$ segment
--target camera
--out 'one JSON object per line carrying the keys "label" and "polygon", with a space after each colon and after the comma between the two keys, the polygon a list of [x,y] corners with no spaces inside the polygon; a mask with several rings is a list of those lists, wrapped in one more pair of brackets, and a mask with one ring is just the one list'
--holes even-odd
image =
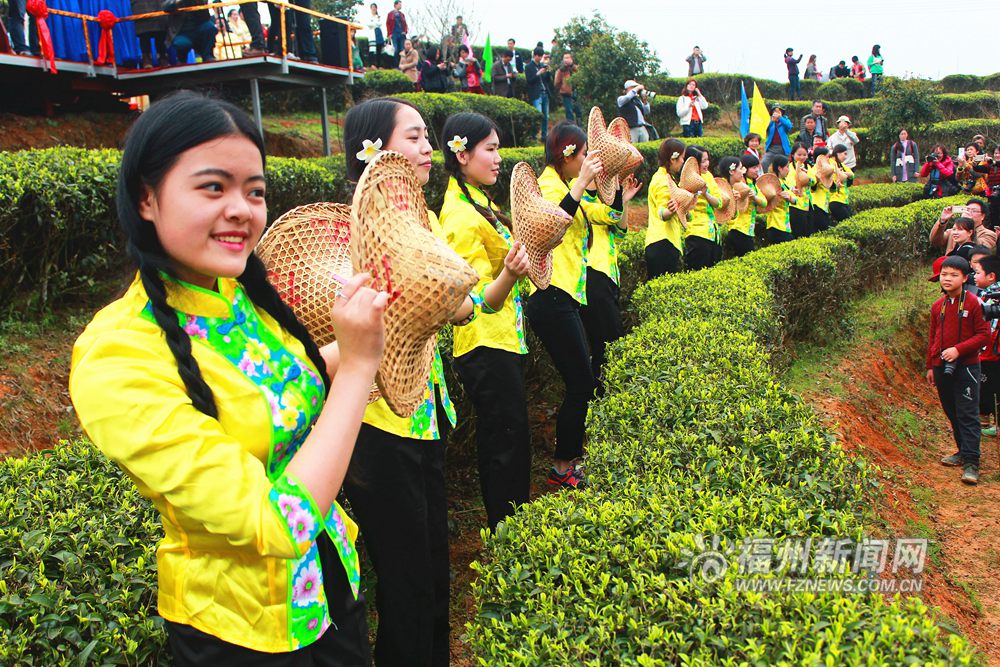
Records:
{"label": "camera", "polygon": [[653,91],[647,91],[647,96],[649,99],[653,99],[657,96],[657,92]]}
{"label": "camera", "polygon": [[937,157],[935,153],[930,153],[925,156],[925,162],[931,163],[937,161]]}
{"label": "camera", "polygon": [[1000,287],[992,286],[979,292],[979,296],[983,312],[984,319],[989,320],[993,320],[1000,319]]}
{"label": "camera", "polygon": [[957,362],[951,362],[945,361],[943,365],[943,372],[945,376],[953,376],[957,368]]}

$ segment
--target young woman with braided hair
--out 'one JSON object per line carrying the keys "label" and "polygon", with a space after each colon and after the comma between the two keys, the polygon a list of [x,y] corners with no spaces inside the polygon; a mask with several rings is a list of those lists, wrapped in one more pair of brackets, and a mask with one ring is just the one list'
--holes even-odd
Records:
{"label": "young woman with braided hair", "polygon": [[[475,408],[479,474],[489,528],[493,529],[519,505],[529,501],[531,450],[524,377],[524,363],[527,352],[523,319],[523,301],[530,287],[527,280],[528,260],[518,261],[512,251],[522,244],[513,240],[509,222],[484,189],[496,184],[501,160],[497,127],[491,119],[477,113],[458,113],[448,118],[443,129],[443,137],[452,137],[442,149],[446,168],[450,176],[440,216],[449,245],[479,273],[480,280],[474,292],[483,312],[469,325],[454,330],[454,366]],[[500,308],[491,307],[483,296],[497,282],[511,287]]]}
{"label": "young woman with braided hair", "polygon": [[[606,343],[624,333],[612,288],[600,289],[602,278],[610,279],[588,267],[593,258],[608,270],[614,246],[609,234],[625,236],[624,206],[639,190],[631,181],[625,191],[619,190],[611,207],[603,204],[597,197],[593,181],[603,170],[598,152],[588,154],[586,133],[576,125],[563,121],[549,132],[545,148],[546,166],[537,179],[542,196],[559,206],[574,219],[561,242],[553,251],[551,284],[545,289],[536,291],[529,297],[525,310],[532,329],[542,342],[564,382],[565,393],[557,414],[555,454],[547,479],[550,485],[566,488],[582,488],[585,484],[583,473],[578,464],[584,453],[585,421],[589,403],[595,395]],[[602,233],[602,246],[597,248],[602,257],[591,254],[598,233]]]}
{"label": "young woman with braided hair", "polygon": [[[381,666],[446,666],[450,663],[448,517],[445,475],[445,445],[448,429],[456,424],[456,414],[448,392],[441,355],[436,351],[422,405],[409,418],[394,415],[383,398],[368,406],[343,487],[360,527],[367,553],[378,579],[375,599],[379,621],[374,650],[375,663]],[[351,108],[344,121],[344,137],[348,178],[357,183],[374,151],[365,151],[365,143],[400,153],[410,161],[419,184],[424,187],[430,178],[432,150],[427,126],[419,111],[406,100],[388,97],[368,100]],[[485,304],[500,307],[514,284],[513,280],[506,282],[496,281],[482,293]],[[470,296],[452,319],[457,331],[482,315]],[[428,210],[430,229],[444,240],[445,236],[435,214]],[[513,260],[527,262],[525,249],[511,250]]]}
{"label": "young woman with braided hair", "polygon": [[99,312],[74,345],[69,392],[83,427],[94,443],[127,472],[160,513],[165,535],[157,550],[159,614],[165,619],[175,665],[368,665],[367,633],[354,540],[357,529],[335,500],[347,469],[383,344],[382,318],[389,295],[366,288],[367,273],[351,278],[331,311],[337,342],[320,351],[268,282],[263,264],[252,251],[266,224],[263,140],[246,114],[230,104],[182,92],[155,103],[135,122],[126,140],[117,188],[117,211],[139,274],[123,296]]}

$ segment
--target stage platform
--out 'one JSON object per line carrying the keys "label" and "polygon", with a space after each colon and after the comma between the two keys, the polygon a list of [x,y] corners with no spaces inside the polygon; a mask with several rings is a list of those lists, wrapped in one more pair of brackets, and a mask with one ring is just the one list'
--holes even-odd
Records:
{"label": "stage platform", "polygon": [[342,67],[306,62],[296,58],[270,55],[216,61],[207,63],[185,64],[139,70],[56,59],[56,73],[51,73],[45,60],[35,57],[6,54],[0,54],[0,86],[19,95],[30,95],[39,99],[70,94],[74,91],[104,92],[124,97],[161,94],[184,88],[248,85],[253,101],[255,120],[262,131],[260,91],[297,87],[311,87],[322,89],[324,141],[325,152],[329,153],[329,140],[327,136],[328,113],[326,99],[326,88],[352,83],[364,75]]}

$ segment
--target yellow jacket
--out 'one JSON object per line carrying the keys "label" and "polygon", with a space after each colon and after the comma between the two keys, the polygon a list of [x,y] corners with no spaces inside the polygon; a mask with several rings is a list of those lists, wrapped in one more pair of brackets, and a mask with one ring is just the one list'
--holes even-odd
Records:
{"label": "yellow jacket", "polygon": [[[791,233],[790,216],[790,212],[791,202],[782,199],[777,204],[773,210],[767,213],[767,229],[777,229],[781,231]],[[780,182],[782,192],[791,190],[784,180]]]}
{"label": "yellow jacket", "polygon": [[[553,269],[551,284],[567,293],[582,305],[586,305],[586,268],[593,258],[593,250],[588,234],[588,226],[597,239],[598,229],[607,229],[607,225],[615,225],[622,220],[622,211],[606,206],[594,195],[585,192],[574,214],[573,221],[560,244],[553,250]],[[547,166],[537,180],[544,198],[559,205],[569,193],[575,181],[565,182],[553,166]],[[600,251],[605,255],[597,261],[610,270],[607,259],[611,251],[606,244]]]}
{"label": "yellow jacket", "polygon": [[766,198],[759,191],[753,181],[748,179],[746,182],[751,191],[750,202],[746,210],[741,213],[737,208],[736,216],[729,221],[728,225],[729,231],[738,231],[752,238],[754,237],[756,230],[756,223],[758,214],[758,210],[763,210],[766,206]]}
{"label": "yellow jacket", "polygon": [[[454,354],[456,358],[480,346],[493,348],[521,354],[527,354],[522,307],[522,295],[527,296],[528,288],[525,279],[520,280],[511,290],[499,311],[490,314],[483,299],[483,291],[502,271],[506,255],[513,244],[512,235],[501,222],[490,223],[473,207],[454,178],[450,178],[440,216],[440,221],[449,245],[479,273],[480,280],[473,292],[473,298],[484,311],[469,324],[454,329]],[[488,208],[488,200],[485,194],[471,186],[466,187],[478,204]]]}
{"label": "yellow jacket", "polygon": [[[436,347],[427,387],[420,406],[411,417],[399,417],[392,412],[384,398],[380,398],[368,406],[363,419],[364,423],[399,437],[424,440],[435,440],[441,438],[438,420],[437,402],[435,396],[435,385],[441,398],[441,402],[450,423],[454,427],[457,422],[456,412],[447,389],[441,356],[439,351]],[[428,211],[431,229],[439,237],[445,240],[445,234],[434,211]],[[477,314],[474,307],[473,318]]]}
{"label": "yellow jacket", "polygon": [[824,186],[817,176],[815,164],[808,170],[813,184],[811,187],[811,202],[812,206],[816,207],[826,212],[829,212],[829,206],[831,191]]}
{"label": "yellow jacket", "polygon": [[[323,383],[297,340],[251,303],[236,280],[220,279],[217,293],[166,278],[167,299],[192,341],[192,353],[215,397],[219,417],[210,418],[192,406],[162,330],[154,321],[144,289],[137,278],[123,297],[99,311],[74,345],[69,390],[82,426],[98,448],[125,470],[161,515],[164,537],[157,550],[159,612],[165,619],[194,627],[230,643],[265,652],[291,651],[316,641],[330,624],[322,577],[347,576],[356,596],[360,579],[354,541],[358,529],[336,503],[324,518],[306,489],[284,468],[309,433],[326,397]],[[325,529],[342,559],[335,571],[323,571],[315,539]]]}
{"label": "yellow jacket", "polygon": [[[802,188],[802,194],[797,196],[797,203],[789,205],[794,208],[808,212],[812,204],[812,186],[816,181],[815,171],[808,170],[810,177],[810,183]],[[796,167],[794,163],[790,161],[790,167],[789,172],[784,180],[785,185],[791,190],[795,191],[797,187],[797,181],[795,171]]]}
{"label": "yellow jacket", "polygon": [[[831,203],[836,202],[844,204],[849,204],[849,186],[846,179],[841,183],[839,177],[834,178],[839,184],[835,191],[831,191],[829,200]],[[848,179],[853,179],[853,170],[847,166],[842,164],[838,166],[838,170],[844,171],[848,175]]]}
{"label": "yellow jacket", "polygon": [[682,239],[683,229],[677,216],[673,214],[664,221],[660,215],[660,211],[671,200],[667,183],[667,168],[661,167],[654,174],[650,181],[648,188],[648,227],[646,233],[645,245],[647,246],[665,239],[682,252]]}
{"label": "yellow jacket", "polygon": [[[719,230],[715,220],[714,210],[708,203],[704,196],[699,196],[690,214],[687,230],[686,237],[693,236],[701,237],[717,243],[719,242]],[[704,178],[707,185],[707,192],[717,199],[721,198],[721,191],[711,174],[705,173]]]}

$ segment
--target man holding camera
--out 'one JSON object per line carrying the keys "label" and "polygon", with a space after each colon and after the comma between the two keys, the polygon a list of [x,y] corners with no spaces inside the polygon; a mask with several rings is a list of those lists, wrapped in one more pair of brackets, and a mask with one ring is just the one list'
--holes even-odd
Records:
{"label": "man holding camera", "polygon": [[971,269],[969,263],[962,257],[955,255],[939,258],[935,263],[935,273],[928,280],[939,281],[944,295],[932,305],[926,363],[928,382],[936,387],[941,405],[951,425],[958,451],[941,459],[941,465],[963,468],[962,482],[968,484],[979,483],[979,471],[981,431],[979,415],[979,400],[981,371],[979,351],[990,342],[990,329],[984,317],[980,300],[963,288]]}
{"label": "man holding camera", "polygon": [[635,144],[651,140],[646,120],[650,113],[649,99],[650,95],[642,84],[630,79],[624,83],[625,93],[617,98],[618,114],[626,120],[630,128],[631,142]]}
{"label": "man holding camera", "polygon": [[543,144],[547,141],[548,128],[549,100],[547,89],[550,75],[549,62],[549,57],[545,52],[543,47],[539,46],[534,49],[532,59],[524,68],[528,102],[542,113],[541,126],[541,139]]}
{"label": "man holding camera", "polygon": [[578,67],[574,62],[572,54],[568,53],[564,53],[562,59],[562,63],[556,72],[554,82],[555,87],[562,98],[567,122],[568,121],[579,125],[581,121],[580,114],[576,107],[576,96],[572,81],[572,76],[577,72]]}
{"label": "man holding camera", "polygon": [[974,232],[975,243],[995,251],[998,239],[997,232],[986,227],[984,223],[988,213],[988,205],[981,200],[973,198],[969,200],[965,206],[945,206],[939,218],[932,227],[929,234],[929,241],[932,247],[943,249],[945,253],[950,253],[954,246],[949,227],[952,217],[966,217],[971,219],[975,225]]}

